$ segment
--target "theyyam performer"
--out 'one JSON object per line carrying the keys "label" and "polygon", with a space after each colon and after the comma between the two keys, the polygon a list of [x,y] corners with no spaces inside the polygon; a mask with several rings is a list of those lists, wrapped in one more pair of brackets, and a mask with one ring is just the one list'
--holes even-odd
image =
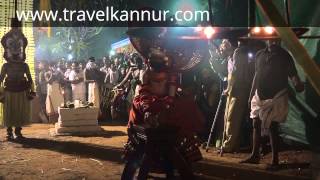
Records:
{"label": "theyyam performer", "polygon": [[2,96],[1,100],[3,104],[3,116],[1,120],[1,124],[7,128],[7,140],[14,140],[13,131],[12,127],[15,127],[15,134],[17,140],[21,140],[23,137],[21,132],[22,126],[27,125],[31,118],[31,100],[35,95],[33,86],[34,86],[32,78],[30,72],[28,64],[25,63],[26,58],[25,49],[27,46],[28,42],[21,29],[21,23],[16,19],[12,19],[11,25],[12,29],[1,39],[1,43],[4,48],[4,58],[7,62],[3,64],[1,71],[0,78],[1,87],[3,88]]}

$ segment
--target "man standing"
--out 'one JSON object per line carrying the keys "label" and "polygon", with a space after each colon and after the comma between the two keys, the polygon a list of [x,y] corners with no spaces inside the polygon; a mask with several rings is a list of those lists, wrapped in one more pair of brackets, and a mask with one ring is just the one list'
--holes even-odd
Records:
{"label": "man standing", "polygon": [[72,70],[69,75],[69,80],[71,84],[72,90],[73,101],[76,100],[80,100],[83,102],[87,101],[86,100],[85,93],[86,95],[85,90],[86,90],[84,80],[84,76],[82,71],[80,71],[78,63],[76,63],[76,62],[72,64]]}
{"label": "man standing", "polygon": [[235,50],[236,43],[231,44],[228,40],[223,40],[220,50],[222,55],[228,59],[228,84],[227,89],[223,92],[227,97],[227,101],[225,110],[224,125],[224,129],[223,142],[221,152],[233,152],[237,151],[240,145],[240,134],[242,122],[244,118],[246,112],[247,106],[247,102],[249,95],[251,83],[251,80],[249,76],[248,55],[249,50],[247,46],[241,46]]}
{"label": "man standing", "polygon": [[253,120],[253,148],[252,153],[248,158],[240,163],[258,163],[260,159],[259,151],[261,135],[269,135],[272,152],[272,160],[270,168],[276,168],[279,163],[278,157],[279,123],[285,121],[288,113],[288,77],[290,78],[297,92],[301,92],[304,90],[304,86],[299,77],[295,66],[294,61],[289,53],[279,45],[277,40],[269,40],[268,47],[258,52],[256,56],[256,72],[250,95],[249,104],[251,101],[251,112],[250,116]]}
{"label": "man standing", "polygon": [[110,67],[111,62],[110,61],[107,57],[103,57],[103,67],[100,68],[100,71],[106,74],[107,74]]}
{"label": "man standing", "polygon": [[38,86],[37,86],[39,90],[38,93],[39,98],[40,102],[41,112],[43,115],[47,116],[46,113],[46,107],[47,89],[47,85],[48,83],[45,78],[45,75],[48,70],[48,64],[45,62],[40,62],[39,67],[39,71],[40,71],[38,75]]}
{"label": "man standing", "polygon": [[88,83],[88,102],[92,102],[94,105],[95,106],[99,108],[100,106],[100,85],[102,81],[103,78],[102,75],[97,66],[95,63],[95,61],[94,57],[90,57],[89,60],[90,61],[86,64],[86,68],[84,70],[84,78],[86,83]]}
{"label": "man standing", "polygon": [[64,94],[64,98],[65,102],[71,102],[72,100],[72,90],[71,83],[69,81],[69,76],[72,70],[71,69],[71,64],[68,62],[66,62],[65,65],[65,69],[66,69],[64,73],[64,84],[63,89],[64,93],[62,94]]}

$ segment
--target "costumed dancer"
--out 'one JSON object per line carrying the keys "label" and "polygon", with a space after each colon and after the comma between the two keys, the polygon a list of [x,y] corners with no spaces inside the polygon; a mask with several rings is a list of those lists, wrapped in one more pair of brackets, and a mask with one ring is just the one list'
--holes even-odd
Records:
{"label": "costumed dancer", "polygon": [[272,161],[269,168],[273,169],[278,167],[279,161],[278,153],[279,149],[279,131],[278,133],[279,123],[285,122],[288,112],[288,77],[290,78],[297,92],[302,92],[304,89],[304,85],[300,80],[293,59],[289,53],[279,45],[279,40],[268,40],[268,47],[258,52],[256,56],[256,61],[255,76],[250,95],[249,104],[251,104],[251,112],[250,116],[253,120],[253,145],[252,154],[241,163],[258,163],[260,159],[260,154],[259,152],[261,136],[269,135],[272,152]]}
{"label": "costumed dancer", "polygon": [[28,43],[27,39],[23,34],[21,29],[22,25],[17,19],[12,19],[12,29],[1,39],[1,43],[4,48],[4,57],[7,62],[2,66],[0,77],[0,83],[2,84],[4,80],[3,86],[4,88],[2,99],[3,105],[3,118],[1,124],[7,127],[7,140],[12,140],[14,139],[12,127],[15,127],[15,133],[17,140],[21,140],[23,137],[21,131],[23,126],[29,123],[31,116],[31,99],[35,96],[34,87],[33,81],[31,76],[28,64],[25,63],[26,58],[25,49]]}
{"label": "costumed dancer", "polygon": [[[185,93],[181,93],[177,96],[177,89],[178,73],[174,71],[170,71],[167,63],[172,62],[166,55],[154,48],[154,52],[152,49],[148,60],[149,66],[142,76],[142,84],[138,94],[134,97],[128,123],[129,129],[135,125],[142,126],[146,128],[171,127],[175,127],[177,136],[174,142],[174,147],[177,151],[166,154],[167,158],[165,167],[168,178],[172,176],[172,164],[178,169],[182,179],[194,179],[193,174],[190,166],[186,165],[199,160],[203,158],[198,146],[200,144],[195,135],[202,130],[204,121],[203,116],[195,102],[193,94]],[[139,158],[139,148],[135,149],[130,148],[130,137],[126,151],[128,163],[133,162],[129,160]],[[134,164],[130,169],[130,165],[126,166],[123,175],[122,179],[125,179],[124,176],[135,172]],[[183,160],[186,163],[181,163],[181,157]]]}

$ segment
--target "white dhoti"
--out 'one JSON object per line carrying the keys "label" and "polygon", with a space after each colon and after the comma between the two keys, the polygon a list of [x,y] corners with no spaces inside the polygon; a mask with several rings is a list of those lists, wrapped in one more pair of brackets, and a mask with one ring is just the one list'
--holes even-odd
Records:
{"label": "white dhoti", "polygon": [[95,82],[91,83],[89,83],[88,86],[88,102],[90,102],[94,104],[94,106],[99,108],[100,106],[100,98],[99,85]]}
{"label": "white dhoti", "polygon": [[275,95],[273,99],[261,100],[260,99],[256,90],[255,94],[251,102],[251,110],[250,117],[253,118],[259,118],[261,121],[261,133],[262,135],[266,135],[269,133],[269,129],[272,121],[281,123],[285,122],[288,114],[288,96],[287,89],[284,89],[279,92]]}
{"label": "white dhoti", "polygon": [[58,109],[64,101],[64,100],[60,85],[58,82],[53,82],[52,84],[48,84],[47,89],[46,109],[46,111],[49,116],[53,114],[57,114],[58,113]]}
{"label": "white dhoti", "polygon": [[72,93],[73,101],[77,100],[81,100],[79,101],[85,102],[86,100],[85,90],[86,90],[84,82],[81,82],[77,84],[72,84]]}

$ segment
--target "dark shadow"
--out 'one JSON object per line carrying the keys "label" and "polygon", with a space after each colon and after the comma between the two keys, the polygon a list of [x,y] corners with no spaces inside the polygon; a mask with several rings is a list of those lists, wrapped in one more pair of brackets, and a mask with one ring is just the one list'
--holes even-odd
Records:
{"label": "dark shadow", "polygon": [[72,136],[79,137],[96,137],[111,138],[117,136],[126,136],[127,134],[125,132],[121,131],[115,131],[105,130],[100,131],[102,132],[91,134],[72,134]]}
{"label": "dark shadow", "polygon": [[279,170],[292,169],[298,169],[298,168],[302,169],[306,169],[310,168],[310,163],[288,163],[286,164],[280,164],[279,166]]}
{"label": "dark shadow", "polygon": [[111,121],[103,122],[99,122],[99,125],[102,126],[127,126],[128,122],[129,121],[126,121],[122,120],[124,121],[118,120],[116,121]]}
{"label": "dark shadow", "polygon": [[122,148],[116,148],[108,146],[101,146],[90,144],[82,143],[71,141],[61,141],[45,139],[27,138],[23,140],[15,143],[21,144],[23,148],[40,149],[49,150],[66,154],[73,155],[79,155],[84,157],[93,158],[119,163],[119,164],[123,162],[122,157],[121,159],[122,153]]}

